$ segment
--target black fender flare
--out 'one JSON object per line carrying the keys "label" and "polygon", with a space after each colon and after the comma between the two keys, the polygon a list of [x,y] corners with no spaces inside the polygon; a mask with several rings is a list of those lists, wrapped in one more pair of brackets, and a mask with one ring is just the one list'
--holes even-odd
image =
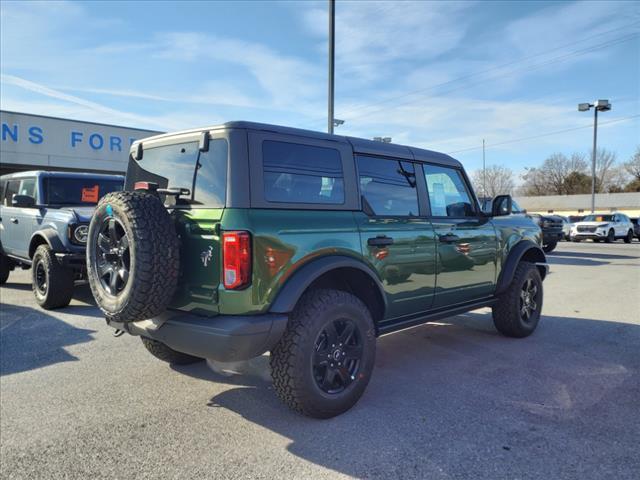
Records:
{"label": "black fender flare", "polygon": [[299,299],[312,282],[324,274],[333,270],[341,268],[353,268],[361,271],[370,277],[376,286],[384,305],[385,312],[387,308],[387,299],[381,282],[373,269],[372,269],[364,263],[347,256],[335,255],[328,255],[312,261],[300,267],[297,271],[292,274],[280,289],[271,305],[269,312],[274,313],[288,313],[292,311]]}
{"label": "black fender flare", "polygon": [[546,262],[546,257],[541,247],[537,244],[530,240],[522,240],[512,247],[503,266],[497,282],[496,294],[501,294],[508,288],[515,274],[516,269],[519,263],[526,254],[535,264],[545,271],[542,275],[543,280],[547,269]]}
{"label": "black fender flare", "polygon": [[29,244],[29,249],[28,253],[30,258],[32,258],[35,252],[36,246],[37,243],[41,243],[38,239],[43,239],[49,246],[54,252],[62,252],[67,251],[59,237],[57,230],[50,228],[45,228],[37,231],[32,234]]}

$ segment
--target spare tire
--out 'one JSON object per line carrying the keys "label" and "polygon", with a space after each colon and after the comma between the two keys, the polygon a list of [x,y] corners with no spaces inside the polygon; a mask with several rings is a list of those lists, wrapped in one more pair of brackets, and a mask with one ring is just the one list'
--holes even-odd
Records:
{"label": "spare tire", "polygon": [[157,316],[166,309],[176,290],[179,272],[179,242],[173,221],[157,195],[145,192],[122,191],[105,195],[98,204],[90,224],[87,242],[87,275],[93,295],[99,307],[110,320],[123,323],[148,319]]}

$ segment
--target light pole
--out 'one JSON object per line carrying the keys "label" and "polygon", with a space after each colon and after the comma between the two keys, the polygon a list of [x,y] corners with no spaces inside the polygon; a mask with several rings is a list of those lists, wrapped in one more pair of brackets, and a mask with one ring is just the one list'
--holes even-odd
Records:
{"label": "light pole", "polygon": [[597,100],[594,104],[586,103],[580,103],[578,106],[578,110],[582,112],[587,111],[594,107],[594,124],[593,139],[592,162],[592,173],[591,196],[591,213],[594,213],[595,209],[596,172],[597,137],[597,129],[598,111],[607,111],[611,110],[611,105],[608,100]]}
{"label": "light pole", "polygon": [[335,0],[329,0],[329,42],[328,89],[328,133],[333,135],[334,129],[334,83],[335,51]]}

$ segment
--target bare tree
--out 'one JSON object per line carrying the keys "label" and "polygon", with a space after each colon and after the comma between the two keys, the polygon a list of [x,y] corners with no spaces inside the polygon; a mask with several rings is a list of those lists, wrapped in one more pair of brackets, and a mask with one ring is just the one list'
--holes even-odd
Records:
{"label": "bare tree", "polygon": [[619,179],[619,171],[615,168],[616,158],[615,152],[612,152],[605,149],[598,149],[596,155],[596,192],[600,193],[609,191],[623,186],[616,183]]}
{"label": "bare tree", "polygon": [[[574,191],[576,183],[576,173],[581,174],[585,174],[587,167],[584,154],[575,153],[568,157],[561,153],[554,153],[544,161],[540,167],[527,169],[526,173],[521,177],[524,181],[523,190],[527,195],[557,195],[579,193]],[[567,182],[568,177],[572,179],[572,182]],[[580,179],[579,185],[582,185],[582,179]]]}
{"label": "bare tree", "polygon": [[628,161],[624,163],[624,167],[627,172],[637,180],[640,181],[640,146],[638,146],[635,152],[632,157]]}
{"label": "bare tree", "polygon": [[635,153],[628,161],[624,163],[624,168],[627,173],[632,176],[632,180],[625,186],[625,191],[630,192],[640,192],[640,146],[638,146]]}
{"label": "bare tree", "polygon": [[498,195],[508,194],[512,194],[515,185],[513,172],[509,168],[498,165],[491,165],[486,167],[485,173],[482,169],[474,171],[472,175],[472,182],[476,192],[479,192],[479,196],[492,198]]}

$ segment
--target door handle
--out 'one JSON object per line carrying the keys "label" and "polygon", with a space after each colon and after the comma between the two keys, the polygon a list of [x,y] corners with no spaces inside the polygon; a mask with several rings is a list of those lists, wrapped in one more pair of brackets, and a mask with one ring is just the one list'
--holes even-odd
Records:
{"label": "door handle", "polygon": [[449,234],[439,235],[439,241],[445,243],[454,243],[460,240],[460,239],[457,235],[450,233]]}
{"label": "door handle", "polygon": [[18,218],[14,217],[11,217],[10,219],[11,223],[18,224],[19,222]]}
{"label": "door handle", "polygon": [[394,243],[394,239],[385,235],[380,235],[378,236],[369,238],[366,243],[370,246],[379,247],[383,247],[391,245]]}

